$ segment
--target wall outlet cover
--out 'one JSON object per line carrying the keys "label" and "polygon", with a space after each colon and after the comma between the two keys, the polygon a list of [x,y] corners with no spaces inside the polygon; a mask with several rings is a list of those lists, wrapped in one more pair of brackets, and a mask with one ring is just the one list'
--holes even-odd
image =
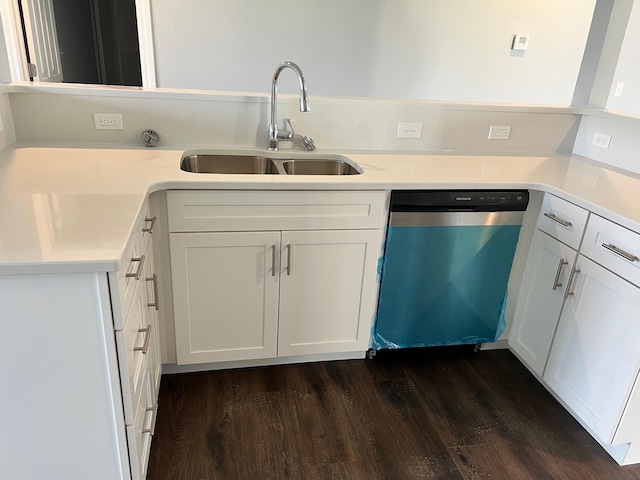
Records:
{"label": "wall outlet cover", "polygon": [[96,129],[100,129],[123,130],[123,122],[121,114],[106,113],[94,113],[94,123]]}
{"label": "wall outlet cover", "polygon": [[397,138],[401,139],[417,139],[421,138],[422,124],[423,123],[398,122]]}
{"label": "wall outlet cover", "polygon": [[623,92],[624,87],[624,83],[617,83],[616,86],[614,93],[614,97],[621,97]]}
{"label": "wall outlet cover", "polygon": [[611,135],[606,134],[599,132],[595,132],[592,142],[592,145],[597,146],[601,148],[608,149],[610,144],[611,139]]}
{"label": "wall outlet cover", "polygon": [[493,140],[508,140],[510,137],[510,132],[511,126],[491,126],[490,129],[488,139]]}

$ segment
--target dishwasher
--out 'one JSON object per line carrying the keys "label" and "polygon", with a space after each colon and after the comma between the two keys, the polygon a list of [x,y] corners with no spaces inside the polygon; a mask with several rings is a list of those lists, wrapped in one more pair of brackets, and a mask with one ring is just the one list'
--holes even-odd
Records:
{"label": "dishwasher", "polygon": [[471,344],[477,345],[497,340],[506,326],[504,319],[508,281],[523,218],[529,199],[528,191],[514,190],[486,191],[475,190],[461,191],[412,191],[393,191],[391,195],[390,214],[384,253],[380,268],[380,291],[370,356],[382,349]]}

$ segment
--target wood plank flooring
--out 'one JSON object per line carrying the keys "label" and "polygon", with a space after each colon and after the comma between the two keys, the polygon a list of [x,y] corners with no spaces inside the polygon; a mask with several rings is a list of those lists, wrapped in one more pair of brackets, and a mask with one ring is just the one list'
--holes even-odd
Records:
{"label": "wood plank flooring", "polygon": [[158,415],[147,480],[342,479],[440,479],[444,480],[511,479],[615,480],[640,479],[640,466],[619,467],[583,429],[507,350],[474,353],[467,347],[380,352],[374,360],[356,360],[162,376]]}

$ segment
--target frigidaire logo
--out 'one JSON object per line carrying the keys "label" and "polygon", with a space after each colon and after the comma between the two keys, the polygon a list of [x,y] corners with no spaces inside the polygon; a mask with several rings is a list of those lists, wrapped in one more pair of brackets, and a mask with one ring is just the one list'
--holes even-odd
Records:
{"label": "frigidaire logo", "polygon": [[460,201],[470,201],[473,199],[470,197],[455,197],[455,200]]}

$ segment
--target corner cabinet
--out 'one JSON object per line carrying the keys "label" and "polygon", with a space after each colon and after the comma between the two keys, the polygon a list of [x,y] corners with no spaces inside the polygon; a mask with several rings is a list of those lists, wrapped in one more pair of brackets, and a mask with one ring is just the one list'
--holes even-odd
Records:
{"label": "corner cabinet", "polygon": [[386,217],[386,192],[324,192],[310,191],[266,192],[170,191],[167,197],[176,344],[178,364],[190,364],[260,359],[300,355],[367,351],[377,297],[377,266],[382,247],[383,229]]}
{"label": "corner cabinet", "polygon": [[625,228],[555,196],[546,194],[539,216],[516,305],[509,340],[510,347],[523,362],[594,437],[617,462],[624,465],[640,462],[640,279],[640,234]]}
{"label": "corner cabinet", "polygon": [[0,477],[30,480],[49,478],[111,480],[144,480],[157,409],[157,396],[161,366],[158,354],[156,312],[159,301],[154,286],[153,251],[150,240],[153,221],[145,205],[133,228],[123,256],[123,267],[117,272],[88,272],[5,275],[0,277],[0,376],[3,387],[0,415]]}
{"label": "corner cabinet", "polygon": [[593,214],[589,221],[580,254],[571,275],[569,288],[543,379],[574,414],[601,442],[612,447],[610,452],[620,464],[640,463],[640,390],[638,375],[640,371],[640,241],[640,235]]}

